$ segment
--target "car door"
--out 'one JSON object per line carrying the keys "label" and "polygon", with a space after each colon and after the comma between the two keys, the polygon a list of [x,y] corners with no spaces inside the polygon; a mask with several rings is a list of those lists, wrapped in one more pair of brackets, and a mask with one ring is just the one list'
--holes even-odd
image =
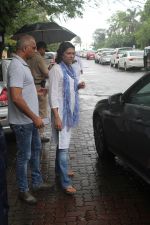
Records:
{"label": "car door", "polygon": [[103,113],[103,117],[104,131],[106,142],[112,150],[115,153],[120,155],[126,150],[127,146],[127,144],[125,134],[125,128],[124,123],[125,125],[124,110],[124,106],[120,101],[122,94],[116,94],[112,96],[111,96],[109,100],[109,107]]}
{"label": "car door", "polygon": [[120,55],[119,62],[119,66],[122,68],[124,68],[124,58],[125,54],[124,53],[121,57]]}
{"label": "car door", "polygon": [[129,95],[127,93],[127,97],[125,101],[124,108],[124,129],[125,133],[124,134],[126,138],[127,143],[127,147],[128,148],[124,149],[123,148],[124,154],[128,160],[137,166],[144,169],[150,168],[150,76],[145,76],[147,77],[142,80],[137,85],[136,84],[132,90],[131,88]]}

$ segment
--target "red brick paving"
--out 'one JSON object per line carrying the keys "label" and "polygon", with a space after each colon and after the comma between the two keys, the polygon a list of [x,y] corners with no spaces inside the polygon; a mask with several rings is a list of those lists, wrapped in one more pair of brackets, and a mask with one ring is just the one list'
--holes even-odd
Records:
{"label": "red brick paving", "polygon": [[43,145],[43,153],[41,165],[45,180],[55,184],[55,188],[53,192],[48,191],[37,193],[36,196],[40,202],[35,206],[29,206],[19,201],[17,194],[15,175],[15,150],[9,151],[8,180],[8,191],[10,208],[9,217],[9,225],[150,225],[150,195],[149,186],[129,171],[115,163],[98,161],[94,143],[92,125],[92,110],[81,111],[81,121],[79,127],[74,130],[70,151],[70,165],[75,173],[75,177],[73,179],[73,183],[77,190],[76,196],[68,196],[64,194],[55,178],[54,168],[55,146],[49,143]]}

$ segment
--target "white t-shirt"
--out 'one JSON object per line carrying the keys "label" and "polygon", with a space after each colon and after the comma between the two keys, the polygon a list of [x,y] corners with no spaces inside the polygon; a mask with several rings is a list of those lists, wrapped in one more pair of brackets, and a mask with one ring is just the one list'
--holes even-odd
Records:
{"label": "white t-shirt", "polygon": [[81,73],[81,71],[83,71],[82,61],[81,61],[80,57],[76,56],[75,55],[74,61],[72,65],[73,68],[76,74],[77,80],[79,81]]}

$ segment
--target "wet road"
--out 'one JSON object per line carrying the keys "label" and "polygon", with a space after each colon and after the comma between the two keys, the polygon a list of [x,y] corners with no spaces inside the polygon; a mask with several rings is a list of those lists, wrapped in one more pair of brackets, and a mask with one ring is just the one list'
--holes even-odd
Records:
{"label": "wet road", "polygon": [[[124,91],[126,88],[143,75],[143,72],[119,72],[115,69],[108,66],[97,65],[92,61],[88,61],[84,60],[84,75],[80,78],[86,82],[86,89],[80,92],[80,104],[81,102],[80,123],[78,128],[74,130],[70,148],[70,166],[75,173],[73,180],[73,185],[77,188],[77,192],[75,196],[68,196],[64,194],[59,185],[58,181],[55,177],[54,169],[55,147],[53,143],[43,144],[43,152],[41,162],[43,175],[45,180],[55,184],[54,191],[48,191],[35,194],[39,201],[36,206],[28,206],[19,201],[17,195],[17,190],[15,176],[16,153],[14,140],[9,142],[8,161],[8,192],[10,208],[9,219],[9,225],[150,225],[150,189],[148,185],[118,161],[104,161],[98,160],[93,138],[92,119],[93,109],[97,101],[111,94]],[[48,127],[49,136],[50,131]]]}
{"label": "wet road", "polygon": [[108,65],[104,65],[96,64],[93,60],[89,61],[83,59],[84,75],[81,76],[81,80],[83,79],[86,83],[86,89],[80,92],[85,99],[93,99],[93,101],[89,101],[93,104],[98,100],[109,96],[116,93],[123,92],[132,84],[144,74],[145,72],[141,70],[142,71],[136,71],[134,70],[125,72],[125,71],[112,68]]}

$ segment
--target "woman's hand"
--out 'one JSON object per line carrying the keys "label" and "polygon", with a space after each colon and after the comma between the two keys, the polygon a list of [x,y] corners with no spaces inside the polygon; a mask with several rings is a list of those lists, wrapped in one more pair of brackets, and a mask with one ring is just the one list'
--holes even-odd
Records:
{"label": "woman's hand", "polygon": [[62,122],[59,116],[57,118],[56,116],[54,120],[55,124],[55,129],[59,131],[63,130],[62,129]]}
{"label": "woman's hand", "polygon": [[85,87],[85,81],[84,83],[83,81],[78,84],[78,89],[84,89]]}

